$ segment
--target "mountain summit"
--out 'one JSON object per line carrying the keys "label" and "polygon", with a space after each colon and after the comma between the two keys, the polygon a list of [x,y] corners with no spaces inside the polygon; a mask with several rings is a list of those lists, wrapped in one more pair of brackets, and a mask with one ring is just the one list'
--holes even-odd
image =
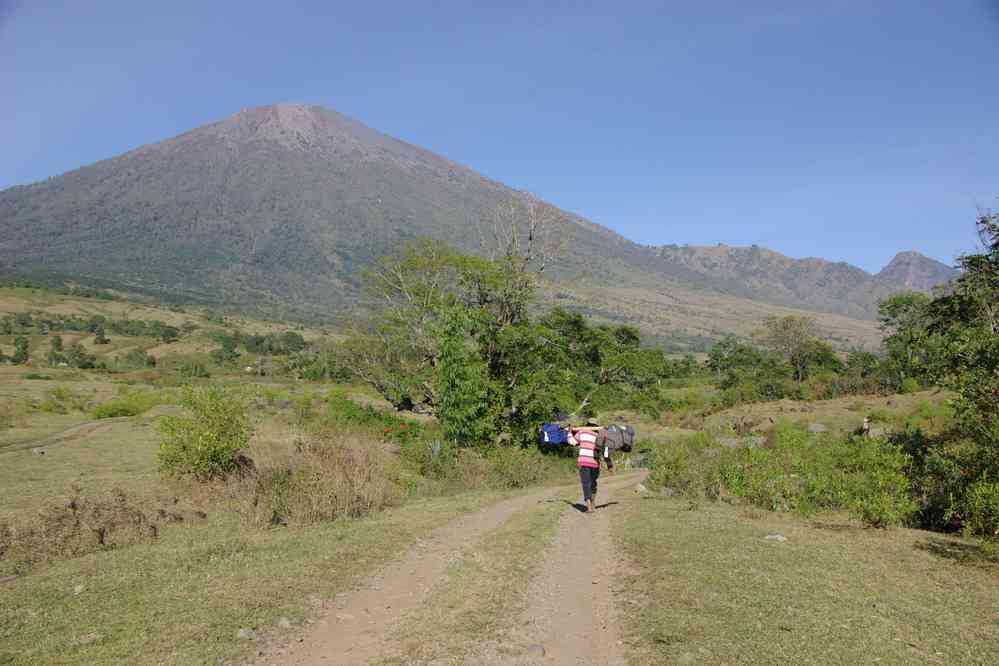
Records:
{"label": "mountain summit", "polygon": [[936,286],[949,282],[958,276],[958,270],[914,251],[905,251],[897,254],[876,276],[883,282],[916,291],[930,291]]}
{"label": "mountain summit", "polygon": [[[0,271],[70,278],[176,300],[227,305],[264,314],[305,319],[326,319],[357,301],[362,268],[410,238],[432,237],[473,252],[480,248],[479,221],[490,218],[501,203],[528,196],[429,151],[387,136],[333,110],[301,104],[280,104],[249,109],[178,136],[37,183],[0,191]],[[856,267],[814,259],[796,260],[762,248],[644,247],[579,216],[564,212],[558,232],[573,253],[595,258],[594,268],[582,271],[566,262],[555,273],[547,296],[609,319],[637,322],[667,338],[709,339],[734,329],[745,332],[774,308],[765,303],[873,319],[877,299],[904,285],[919,288],[944,277],[914,269],[874,277]],[[868,323],[830,319],[830,331],[861,331],[869,339]],[[725,310],[731,321],[718,320],[718,309]]]}

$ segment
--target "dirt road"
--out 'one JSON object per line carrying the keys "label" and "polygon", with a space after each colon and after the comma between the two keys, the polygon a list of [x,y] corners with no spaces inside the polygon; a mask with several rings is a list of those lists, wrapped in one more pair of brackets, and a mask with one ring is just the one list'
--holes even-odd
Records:
{"label": "dirt road", "polygon": [[258,658],[256,664],[292,664],[298,666],[377,663],[394,652],[398,624],[415,613],[430,612],[424,607],[436,586],[441,585],[450,564],[463,556],[474,544],[518,513],[547,500],[566,504],[559,526],[534,579],[524,583],[525,612],[516,624],[517,630],[503,640],[506,647],[500,655],[491,644],[471,648],[475,663],[560,664],[624,664],[617,633],[617,618],[611,588],[615,559],[610,531],[615,493],[629,491],[643,476],[635,473],[602,480],[599,507],[595,515],[586,515],[565,499],[567,488],[533,490],[465,516],[440,529],[352,591],[328,602],[317,622],[291,644],[271,645]]}

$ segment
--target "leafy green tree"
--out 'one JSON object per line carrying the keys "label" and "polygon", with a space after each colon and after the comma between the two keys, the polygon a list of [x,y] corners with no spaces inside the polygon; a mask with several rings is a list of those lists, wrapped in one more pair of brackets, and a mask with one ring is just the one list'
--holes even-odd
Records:
{"label": "leafy green tree", "polygon": [[434,380],[434,398],[435,413],[446,436],[457,444],[472,444],[486,441],[492,433],[488,383],[484,366],[473,348],[469,333],[471,319],[463,306],[454,306],[443,312],[437,327],[438,351]]}
{"label": "leafy green tree", "polygon": [[933,372],[933,364],[942,341],[939,335],[934,334],[929,327],[931,321],[930,306],[932,299],[926,295],[915,291],[893,295],[879,304],[879,318],[882,331],[886,334],[883,343],[886,356],[884,368],[892,387],[898,390],[907,379],[928,378]]}
{"label": "leafy green tree", "polygon": [[11,362],[16,365],[19,365],[27,363],[29,359],[29,342],[27,338],[23,336],[18,336],[14,341],[15,350],[13,355],[11,358]]}
{"label": "leafy green tree", "polygon": [[231,365],[240,357],[240,353],[236,348],[237,343],[235,338],[231,336],[221,336],[220,341],[220,347],[211,352],[212,359],[220,365]]}
{"label": "leafy green tree", "polygon": [[950,293],[934,299],[929,307],[930,331],[943,337],[946,343],[940,347],[940,363],[937,369],[937,379],[958,394],[955,406],[962,426],[982,447],[983,472],[999,479],[999,214],[982,214],[977,224],[984,251],[961,257],[958,262],[962,270]]}
{"label": "leafy green tree", "polygon": [[720,379],[727,373],[738,368],[750,368],[760,365],[763,361],[763,355],[754,347],[739,341],[734,335],[729,335],[713,345],[708,354],[707,367]]}
{"label": "leafy green tree", "polygon": [[88,353],[80,343],[75,343],[68,348],[65,353],[66,363],[71,367],[81,369],[87,369],[94,368],[96,364],[96,357]]}
{"label": "leafy green tree", "polygon": [[63,341],[60,335],[54,335],[50,341],[50,351],[48,355],[48,364],[53,367],[66,362],[63,352]]}
{"label": "leafy green tree", "polygon": [[946,292],[921,307],[920,316],[925,318],[925,332],[919,330],[912,344],[921,346],[924,339],[935,340],[928,371],[935,382],[953,391],[957,396],[952,402],[956,422],[953,432],[930,438],[919,431],[906,434],[907,449],[913,459],[912,474],[917,482],[923,524],[935,527],[961,527],[974,534],[993,539],[999,537],[999,359],[999,216],[983,213],[976,222],[983,250],[958,259],[962,273]]}

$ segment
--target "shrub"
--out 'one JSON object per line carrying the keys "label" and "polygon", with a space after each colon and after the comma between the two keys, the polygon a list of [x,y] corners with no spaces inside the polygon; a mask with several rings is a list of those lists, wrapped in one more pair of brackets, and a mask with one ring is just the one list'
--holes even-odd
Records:
{"label": "shrub", "polygon": [[869,440],[862,438],[854,438],[841,445],[845,452],[840,466],[845,475],[848,495],[848,507],[853,515],[868,525],[875,527],[885,527],[907,524],[918,508],[911,498],[911,482],[907,474],[912,459],[897,445],[885,439]]}
{"label": "shrub", "polygon": [[50,380],[53,378],[50,376],[45,374],[34,372],[30,372],[23,375],[22,374],[22,378],[28,380]]}
{"label": "shrub", "polygon": [[648,463],[650,470],[648,482],[652,487],[666,489],[692,499],[704,496],[715,498],[719,493],[719,482],[718,465],[714,456],[722,452],[715,447],[715,442],[705,433],[697,433],[685,438],[654,445]]}
{"label": "shrub", "polygon": [[723,490],[748,503],[773,511],[786,511],[808,516],[829,509],[848,509],[859,519],[872,526],[884,527],[906,523],[917,508],[910,497],[911,485],[906,473],[912,460],[901,447],[892,442],[862,438],[839,440],[812,435],[799,425],[779,423],[770,434],[766,446],[757,448],[722,449],[714,447],[712,440],[702,433],[675,442],[654,446],[649,481],[653,486],[669,488],[686,497],[716,499]]}
{"label": "shrub", "polygon": [[920,382],[915,377],[907,377],[900,383],[900,393],[909,394],[917,392],[921,390]]}
{"label": "shrub", "polygon": [[965,503],[965,530],[970,534],[990,539],[999,539],[999,482],[979,481],[969,489]]}
{"label": "shrub", "polygon": [[184,387],[180,402],[192,415],[183,417],[163,417],[160,426],[165,437],[160,446],[159,457],[161,468],[170,475],[190,475],[200,480],[222,477],[246,467],[248,459],[242,454],[252,434],[244,403],[240,396],[216,384],[202,387]]}

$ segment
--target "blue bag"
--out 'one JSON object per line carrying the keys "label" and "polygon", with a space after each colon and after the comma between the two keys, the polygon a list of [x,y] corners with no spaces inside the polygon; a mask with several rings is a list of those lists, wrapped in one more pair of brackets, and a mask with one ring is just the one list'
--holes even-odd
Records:
{"label": "blue bag", "polygon": [[546,423],[542,425],[539,435],[539,442],[542,446],[557,447],[568,443],[568,431],[560,425],[552,423]]}

